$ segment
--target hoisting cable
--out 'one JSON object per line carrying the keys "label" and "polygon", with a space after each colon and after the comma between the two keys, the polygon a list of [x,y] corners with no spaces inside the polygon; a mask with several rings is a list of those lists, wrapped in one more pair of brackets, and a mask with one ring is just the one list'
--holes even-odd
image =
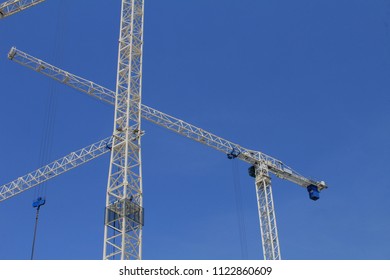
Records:
{"label": "hoisting cable", "polygon": [[[47,164],[50,158],[52,152],[54,131],[56,119],[57,103],[58,96],[57,89],[57,81],[52,80],[50,84],[50,90],[47,99],[45,114],[44,119],[44,126],[42,134],[42,138],[40,150],[40,166]],[[52,56],[53,60],[56,65],[61,64],[63,49],[64,43],[63,45],[64,27],[64,19],[67,12],[65,8],[66,5],[64,0],[59,1],[57,21],[55,32],[56,36],[55,37]],[[42,192],[36,196],[46,196],[46,182],[41,185]]]}
{"label": "hoisting cable", "polygon": [[237,216],[240,240],[241,251],[241,255],[242,259],[248,259],[247,241],[246,236],[245,217],[243,211],[243,207],[241,189],[240,179],[239,175],[238,164],[237,160],[232,160],[233,179],[235,196],[235,200]]}
{"label": "hoisting cable", "polygon": [[46,201],[43,198],[39,197],[33,203],[33,207],[36,208],[37,208],[36,213],[35,225],[34,230],[33,241],[32,245],[31,260],[33,260],[34,256],[35,246],[36,236],[38,223],[39,213],[40,207],[44,205]]}
{"label": "hoisting cable", "polygon": [[[44,125],[42,133],[42,138],[39,155],[40,167],[47,163],[52,150],[53,138],[53,133],[55,125],[57,97],[55,81],[52,81],[50,85],[50,90],[47,101],[44,119]],[[58,63],[57,58],[62,56],[62,38],[64,31],[63,29],[64,25],[63,21],[66,14],[64,7],[66,1],[60,0],[56,29],[56,34],[53,53],[54,61]],[[31,261],[34,257],[35,245],[37,234],[37,230],[40,207],[44,205],[46,201],[46,181],[35,189],[33,207],[36,208],[36,214],[34,232],[31,256]]]}

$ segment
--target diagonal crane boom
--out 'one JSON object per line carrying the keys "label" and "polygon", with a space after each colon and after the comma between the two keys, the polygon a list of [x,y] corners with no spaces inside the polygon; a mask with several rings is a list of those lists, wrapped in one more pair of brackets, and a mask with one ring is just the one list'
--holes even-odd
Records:
{"label": "diagonal crane boom", "polygon": [[[323,182],[314,180],[303,176],[279,160],[275,158],[258,151],[250,150],[198,127],[145,105],[141,103],[141,116],[145,119],[188,138],[196,141],[229,155],[234,151],[238,158],[253,165],[259,162],[264,162],[271,173],[275,174],[276,176],[287,180],[306,188],[311,185],[316,185],[320,191],[326,187]],[[115,98],[115,92],[95,83],[70,73],[34,57],[13,47],[8,54],[9,59],[23,66],[27,67],[80,91],[109,104],[114,106]]]}
{"label": "diagonal crane boom", "polygon": [[0,19],[7,17],[14,14],[31,7],[36,5],[46,0],[10,0],[0,4]]}
{"label": "diagonal crane boom", "polygon": [[66,156],[21,177],[0,187],[0,202],[10,198],[36,186],[46,181],[66,172],[94,159],[110,151],[112,144],[112,136],[102,140],[77,151],[71,153]]}

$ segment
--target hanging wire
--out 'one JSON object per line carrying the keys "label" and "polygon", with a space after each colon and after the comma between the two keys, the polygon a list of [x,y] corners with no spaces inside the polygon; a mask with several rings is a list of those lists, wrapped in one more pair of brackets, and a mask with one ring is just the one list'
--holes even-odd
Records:
{"label": "hanging wire", "polygon": [[[57,114],[56,115],[58,95],[57,90],[57,82],[52,80],[50,86],[49,94],[47,99],[46,106],[44,121],[44,126],[42,134],[42,139],[40,149],[40,166],[47,164],[49,160],[52,153],[54,131]],[[61,64],[62,57],[63,53],[63,41],[65,26],[66,5],[64,0],[59,0],[58,13],[56,25],[56,34],[55,38],[53,51],[52,55],[55,66]],[[45,196],[47,183],[45,181],[39,189],[38,196]]]}
{"label": "hanging wire", "polygon": [[[39,156],[39,160],[40,166],[47,164],[52,152],[54,130],[55,126],[57,103],[56,82],[52,81],[50,85],[50,89],[45,108],[44,125],[44,129],[43,127]],[[53,61],[57,64],[62,56],[64,27],[65,27],[64,20],[66,13],[64,0],[60,0],[56,28],[56,33],[53,52]],[[39,215],[40,207],[44,205],[46,201],[46,189],[47,183],[45,181],[34,190],[34,200],[33,207],[37,207],[32,245],[31,260],[34,258],[35,247]]]}
{"label": "hanging wire", "polygon": [[39,214],[40,207],[44,205],[45,203],[45,199],[42,199],[40,196],[38,199],[34,201],[33,206],[33,207],[37,208],[36,215],[34,231],[32,247],[31,256],[31,260],[33,260],[34,259],[35,245],[37,230]]}
{"label": "hanging wire", "polygon": [[241,251],[241,255],[242,259],[248,259],[247,241],[246,236],[245,218],[243,210],[242,196],[241,191],[241,186],[238,167],[238,163],[237,160],[232,160],[233,181],[234,185],[235,201],[236,206],[237,218],[239,232]]}

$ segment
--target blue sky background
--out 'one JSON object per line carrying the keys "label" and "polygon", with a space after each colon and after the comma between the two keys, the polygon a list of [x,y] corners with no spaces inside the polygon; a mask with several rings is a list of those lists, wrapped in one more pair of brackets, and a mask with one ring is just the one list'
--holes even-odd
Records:
{"label": "blue sky background", "polygon": [[[316,202],[309,200],[306,189],[273,177],[273,190],[282,257],[286,259],[390,259],[390,182],[389,82],[390,66],[390,2],[385,0],[365,1],[330,0],[326,1],[294,0],[200,0],[194,1],[164,0],[145,0],[143,103],[187,121],[250,149],[260,150],[281,160],[306,176],[326,181],[329,187]],[[0,22],[0,132],[0,184],[6,183],[39,167],[43,159],[40,148],[45,134],[51,135],[46,157],[49,162],[110,135],[113,123],[113,108],[7,60],[6,55],[12,46],[64,69],[115,90],[120,1],[47,0],[43,3]],[[143,259],[262,259],[262,254],[254,182],[247,174],[248,164],[228,160],[225,155],[144,121],[143,158],[145,222],[143,249]],[[35,255],[37,259],[102,259],[103,223],[109,156],[106,155],[52,180],[46,186],[47,204],[41,209]],[[0,259],[30,259],[35,212],[31,205],[35,192],[30,190],[0,204]],[[239,174],[242,215],[237,212],[234,173]],[[52,93],[52,129],[44,129]],[[244,220],[245,227],[239,227],[238,217]],[[246,237],[240,240],[240,230]]]}

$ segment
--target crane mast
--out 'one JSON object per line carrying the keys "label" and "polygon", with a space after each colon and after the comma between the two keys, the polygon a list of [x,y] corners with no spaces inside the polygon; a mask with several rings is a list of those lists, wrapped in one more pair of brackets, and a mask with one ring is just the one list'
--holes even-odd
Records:
{"label": "crane mast", "polygon": [[[281,258],[272,191],[270,173],[308,189],[311,200],[319,199],[319,192],[327,187],[324,182],[304,177],[280,161],[261,152],[247,149],[179,119],[142,104],[141,103],[144,0],[122,0],[116,92],[112,91],[95,83],[60,69],[14,48],[8,54],[9,59],[96,98],[115,106],[113,135],[103,140],[70,154],[39,169],[0,187],[0,201],[5,200],[102,155],[111,150],[109,176],[107,186],[104,239],[103,259],[131,259],[138,260],[142,258],[142,228],[144,223],[143,212],[141,148],[141,117],[186,137],[225,153],[229,159],[237,158],[250,164],[249,173],[255,180],[256,191],[264,259],[269,260],[277,260]],[[44,1],[45,0],[14,0],[0,4],[0,19],[8,16]]]}
{"label": "crane mast", "polygon": [[36,5],[46,0],[10,0],[0,4],[0,19],[7,17],[14,14],[31,7]]}
{"label": "crane mast", "polygon": [[260,163],[253,166],[255,174],[255,181],[257,200],[260,224],[260,229],[262,241],[263,255],[265,260],[280,260],[281,258],[278,234],[273,199],[271,183],[271,179],[269,175],[268,167],[264,163]]}
{"label": "crane mast", "polygon": [[118,63],[115,102],[115,115],[113,136],[106,202],[103,259],[141,259],[142,229],[143,224],[142,191],[141,150],[141,112],[140,107],[141,103],[143,24],[144,5],[143,0],[122,0],[120,31]]}

